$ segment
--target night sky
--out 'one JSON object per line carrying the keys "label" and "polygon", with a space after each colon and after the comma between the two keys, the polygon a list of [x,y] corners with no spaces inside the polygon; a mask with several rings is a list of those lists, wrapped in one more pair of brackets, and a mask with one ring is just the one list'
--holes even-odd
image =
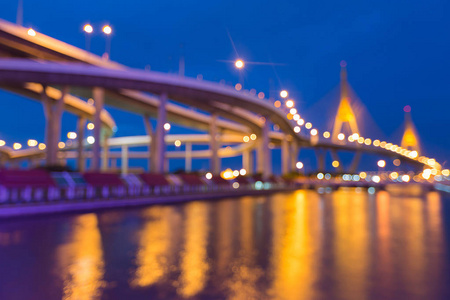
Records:
{"label": "night sky", "polygon": [[[247,61],[272,63],[276,65],[247,65],[244,74],[244,88],[253,88],[275,97],[281,89],[287,89],[296,102],[302,116],[325,131],[328,120],[322,120],[319,111],[336,108],[336,89],[339,83],[339,64],[341,60],[347,61],[349,83],[385,138],[399,139],[403,120],[403,106],[412,106],[412,116],[421,137],[425,153],[443,163],[450,157],[449,117],[450,113],[450,2],[437,0],[421,1],[266,1],[113,1],[74,1],[24,0],[24,25],[81,48],[86,47],[82,26],[89,21],[97,32],[92,38],[91,50],[100,56],[105,50],[105,40],[99,29],[106,23],[113,27],[111,59],[131,67],[143,69],[149,65],[152,70],[177,73],[179,57],[184,55],[186,63],[186,77],[201,74],[205,80],[218,81],[222,79],[235,85],[240,79],[232,64],[222,61],[240,57]],[[11,144],[16,141],[25,144],[28,138],[44,140],[44,119],[42,105],[1,91],[0,138]],[[118,136],[145,134],[142,118],[110,109],[119,127]],[[0,17],[15,23],[17,2],[12,0],[2,2]],[[63,132],[76,129],[75,117],[65,114]],[[367,136],[373,138],[371,131],[368,127]],[[234,50],[230,37],[236,46]]]}

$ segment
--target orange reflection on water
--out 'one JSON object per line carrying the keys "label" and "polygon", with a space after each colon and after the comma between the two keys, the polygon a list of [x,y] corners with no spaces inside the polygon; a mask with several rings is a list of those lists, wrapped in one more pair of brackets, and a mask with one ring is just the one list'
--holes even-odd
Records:
{"label": "orange reflection on water", "polygon": [[335,267],[335,272],[334,276],[337,281],[337,293],[347,298],[358,299],[366,299],[367,287],[370,263],[370,239],[368,227],[368,203],[367,194],[363,193],[357,193],[353,190],[338,190],[332,194],[332,208],[334,216],[334,231],[333,242]]}
{"label": "orange reflection on water", "polygon": [[[315,292],[311,287],[317,276],[317,256],[321,241],[320,225],[321,215],[319,203],[319,199],[316,193],[304,191],[298,191],[288,196],[284,195],[279,195],[272,200],[273,224],[273,241],[272,239],[273,254],[271,259],[273,267],[273,274],[274,278],[272,287],[269,294],[278,299],[310,299],[315,296]],[[275,199],[279,197],[285,199]]]}
{"label": "orange reflection on water", "polygon": [[169,253],[171,235],[169,214],[173,208],[166,206],[164,207],[158,206],[147,208],[142,217],[148,220],[138,235],[139,237],[139,247],[136,256],[136,262],[137,268],[134,277],[131,282],[131,286],[138,286],[143,287],[151,285],[159,281],[167,272],[169,268]]}
{"label": "orange reflection on water", "polygon": [[202,202],[192,202],[185,205],[185,239],[184,248],[181,255],[181,262],[180,264],[181,272],[178,285],[177,293],[186,298],[191,297],[202,291],[206,283],[209,266],[207,259],[207,248],[209,228],[209,204]]}
{"label": "orange reflection on water", "polygon": [[243,197],[240,201],[240,233],[240,249],[238,259],[232,263],[232,275],[226,284],[229,290],[229,295],[228,299],[261,299],[262,297],[261,290],[257,288],[257,282],[264,273],[260,267],[256,266],[255,259],[257,253],[257,249],[255,249],[255,235],[256,233],[254,229],[255,223],[255,207],[258,203],[254,197]]}
{"label": "orange reflection on water", "polygon": [[74,221],[71,238],[69,242],[63,245],[58,248],[58,264],[61,269],[60,273],[62,276],[64,286],[63,291],[63,299],[73,299],[77,300],[90,299],[97,299],[101,297],[102,289],[105,285],[103,278],[104,274],[104,263],[101,238],[96,214],[91,213],[78,216]]}

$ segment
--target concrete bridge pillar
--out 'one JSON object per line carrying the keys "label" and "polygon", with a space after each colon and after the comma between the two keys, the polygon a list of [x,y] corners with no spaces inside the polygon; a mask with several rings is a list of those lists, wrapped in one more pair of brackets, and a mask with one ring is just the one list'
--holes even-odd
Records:
{"label": "concrete bridge pillar", "polygon": [[316,158],[317,162],[317,171],[320,172],[324,172],[325,170],[325,157],[326,151],[325,153],[323,149],[315,149]]}
{"label": "concrete bridge pillar", "polygon": [[77,142],[78,140],[77,149],[77,167],[78,171],[83,172],[85,168],[85,161],[83,151],[83,147],[84,135],[85,129],[86,119],[82,117],[80,117],[77,122]]}
{"label": "concrete bridge pillar", "polygon": [[109,163],[108,165],[109,159],[109,136],[108,134],[104,134],[102,139],[103,141],[103,146],[101,166],[101,170],[103,171],[107,171],[109,167]]}
{"label": "concrete bridge pillar", "polygon": [[210,148],[211,152],[210,167],[210,171],[214,174],[219,174],[221,169],[220,162],[221,164],[220,158],[218,155],[218,151],[220,147],[219,134],[218,135],[217,123],[217,119],[218,117],[216,113],[213,113],[211,117],[211,121],[209,130],[210,136]]}
{"label": "concrete bridge pillar", "polygon": [[155,152],[156,154],[155,145],[155,133],[153,129],[150,121],[150,117],[148,115],[144,115],[143,118],[146,132],[149,138],[148,151],[149,155],[148,160],[148,171],[150,172],[155,170],[156,169],[155,160],[156,162]]}
{"label": "concrete bridge pillar", "polygon": [[285,135],[281,142],[281,164],[282,168],[281,173],[283,175],[289,173],[290,169],[290,164],[289,159],[290,161],[289,148],[289,143],[287,139],[287,135]]}
{"label": "concrete bridge pillar", "polygon": [[125,175],[128,174],[128,145],[122,145],[121,148],[121,173]]}
{"label": "concrete bridge pillar", "polygon": [[356,171],[358,167],[361,157],[362,153],[361,151],[357,151],[355,154],[355,155],[352,160],[349,170],[349,174],[350,173],[354,174]]}
{"label": "concrete bridge pillar", "polygon": [[155,135],[154,144],[155,142],[154,148],[155,152],[153,158],[154,167],[151,172],[164,173],[165,152],[166,145],[165,144],[165,132],[164,125],[167,119],[166,117],[167,113],[166,111],[167,97],[167,92],[160,95],[159,107],[158,108],[157,125]]}
{"label": "concrete bridge pillar", "polygon": [[186,143],[185,148],[185,172],[191,172],[192,170],[192,143]]}
{"label": "concrete bridge pillar", "polygon": [[100,116],[103,109],[104,103],[104,89],[99,87],[93,87],[93,95],[95,111],[94,120],[94,125],[93,136],[95,140],[92,149],[92,165],[91,169],[94,171],[100,171],[100,162],[101,140],[101,120]]}
{"label": "concrete bridge pillar", "polygon": [[342,173],[343,171],[343,167],[341,162],[337,153],[333,148],[330,152],[332,157],[333,161],[337,161],[339,164],[340,165],[336,168],[338,172]]}
{"label": "concrete bridge pillar", "polygon": [[258,158],[258,170],[262,171],[263,178],[269,178],[272,173],[272,169],[271,152],[269,147],[270,139],[269,134],[270,130],[269,125],[269,120],[267,116],[266,115],[264,124],[262,128],[260,146]]}
{"label": "concrete bridge pillar", "polygon": [[296,169],[296,164],[298,160],[299,151],[299,147],[296,141],[294,139],[290,144],[290,171],[295,171]]}
{"label": "concrete bridge pillar", "polygon": [[61,136],[61,123],[62,115],[64,107],[64,99],[65,95],[69,92],[69,87],[65,86],[62,90],[60,99],[56,101],[51,100],[48,96],[46,92],[46,86],[43,85],[43,89],[41,95],[42,100],[44,107],[45,118],[46,120],[45,135],[47,154],[47,165],[53,165],[58,164],[58,160],[57,156],[58,150],[58,144],[60,140]]}
{"label": "concrete bridge pillar", "polygon": [[250,163],[251,155],[250,150],[247,149],[242,152],[242,168],[246,170],[247,172],[247,174],[251,174],[251,161]]}

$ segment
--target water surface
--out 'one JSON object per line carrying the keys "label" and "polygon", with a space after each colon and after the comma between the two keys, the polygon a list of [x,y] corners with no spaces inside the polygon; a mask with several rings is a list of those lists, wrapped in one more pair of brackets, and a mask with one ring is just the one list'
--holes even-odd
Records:
{"label": "water surface", "polygon": [[197,201],[179,205],[154,206],[136,209],[116,210],[93,213],[49,216],[0,221],[0,299],[450,299],[450,254],[449,250],[450,206],[439,194],[433,192],[421,197],[401,197],[382,192],[372,195],[352,190],[323,194],[307,191],[212,201]]}

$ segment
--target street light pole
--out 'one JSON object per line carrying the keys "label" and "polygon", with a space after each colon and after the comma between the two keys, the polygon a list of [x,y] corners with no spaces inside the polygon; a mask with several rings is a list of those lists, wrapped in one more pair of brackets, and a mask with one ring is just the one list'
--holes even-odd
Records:
{"label": "street light pole", "polygon": [[106,33],[106,41],[105,48],[105,52],[103,56],[104,59],[109,60],[111,49],[111,39],[112,29],[109,25],[105,25],[102,30],[105,35]]}
{"label": "street light pole", "polygon": [[90,52],[90,41],[91,35],[93,31],[93,27],[89,24],[86,24],[83,28],[84,33],[85,31],[85,35],[86,51]]}

